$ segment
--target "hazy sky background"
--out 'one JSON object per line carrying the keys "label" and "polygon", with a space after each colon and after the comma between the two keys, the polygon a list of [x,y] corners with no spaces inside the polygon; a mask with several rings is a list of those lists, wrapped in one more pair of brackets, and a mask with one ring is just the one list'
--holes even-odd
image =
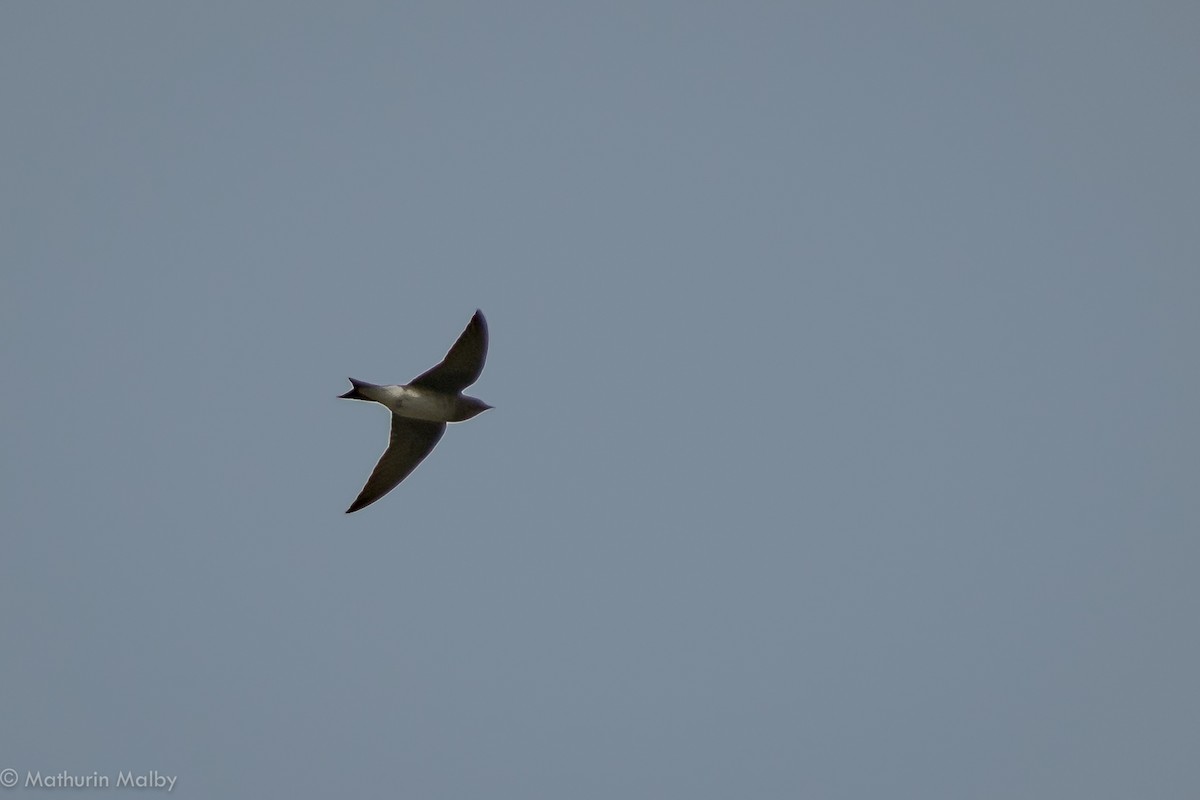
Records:
{"label": "hazy sky background", "polygon": [[[0,769],[80,774],[157,770],[177,777],[176,797],[629,798],[1192,798],[1200,795],[1200,156],[1200,4],[1037,2],[4,3],[0,11],[0,367],[0,692]],[[347,378],[403,383],[438,361],[478,306],[491,321],[491,358],[472,392],[497,408],[456,427],[406,483],[370,509],[344,516],[387,441],[385,412],[339,399]]]}

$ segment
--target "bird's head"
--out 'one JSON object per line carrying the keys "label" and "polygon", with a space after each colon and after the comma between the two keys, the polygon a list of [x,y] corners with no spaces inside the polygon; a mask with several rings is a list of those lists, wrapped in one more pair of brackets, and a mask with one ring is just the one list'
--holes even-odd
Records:
{"label": "bird's head", "polygon": [[494,407],[474,397],[463,395],[459,401],[455,421],[464,421],[472,418],[483,412]]}

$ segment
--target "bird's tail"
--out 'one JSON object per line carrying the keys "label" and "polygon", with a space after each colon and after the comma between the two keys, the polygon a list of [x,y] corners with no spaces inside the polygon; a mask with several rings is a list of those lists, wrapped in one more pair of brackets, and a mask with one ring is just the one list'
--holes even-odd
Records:
{"label": "bird's tail", "polygon": [[366,382],[356,380],[352,378],[349,378],[353,388],[345,394],[338,396],[343,399],[350,399],[366,401],[372,400],[359,390],[362,388],[369,388],[376,387],[376,385]]}

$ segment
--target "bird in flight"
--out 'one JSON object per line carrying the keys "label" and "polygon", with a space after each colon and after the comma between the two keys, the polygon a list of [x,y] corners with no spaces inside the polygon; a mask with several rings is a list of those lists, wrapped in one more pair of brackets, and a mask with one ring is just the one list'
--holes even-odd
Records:
{"label": "bird in flight", "polygon": [[404,385],[378,385],[350,379],[353,388],[340,398],[381,403],[392,412],[390,441],[361,492],[345,513],[351,513],[367,506],[384,496],[408,476],[432,450],[444,433],[448,422],[463,422],[493,407],[461,392],[477,380],[483,368],[488,346],[487,324],[482,312],[477,310],[465,329],[440,363]]}

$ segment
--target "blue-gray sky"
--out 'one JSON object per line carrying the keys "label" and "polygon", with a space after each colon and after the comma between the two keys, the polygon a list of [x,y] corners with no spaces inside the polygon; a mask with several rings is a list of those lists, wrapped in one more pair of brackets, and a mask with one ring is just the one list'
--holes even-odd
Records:
{"label": "blue-gray sky", "polygon": [[[1189,2],[517,3],[6,3],[0,13],[0,260],[0,524],[1,768],[83,774],[157,770],[177,777],[181,797],[642,798],[1184,798],[1200,793],[1200,640],[1200,225],[1200,6]],[[491,359],[472,392],[497,408],[449,431],[436,452],[395,492],[360,514],[343,515],[386,443],[384,411],[336,399],[348,377],[402,383],[437,362],[478,306],[491,322]]]}

